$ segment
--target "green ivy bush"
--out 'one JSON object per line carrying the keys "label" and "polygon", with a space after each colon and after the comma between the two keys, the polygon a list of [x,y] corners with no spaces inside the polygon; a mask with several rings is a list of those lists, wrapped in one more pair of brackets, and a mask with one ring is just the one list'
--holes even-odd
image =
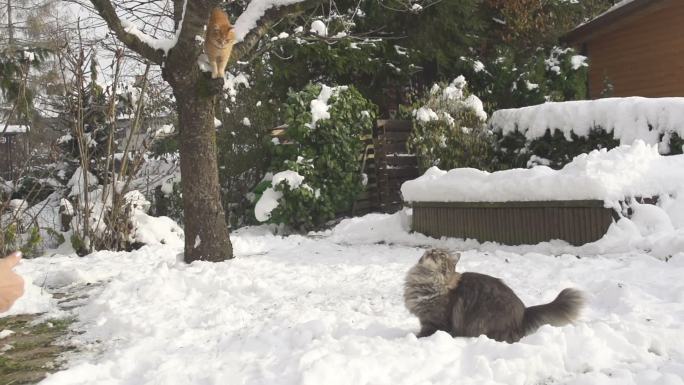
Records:
{"label": "green ivy bush", "polygon": [[[318,84],[308,86],[300,92],[289,92],[284,111],[287,128],[283,136],[271,142],[270,147],[272,156],[269,170],[273,173],[289,170],[296,172],[304,178],[300,186],[290,186],[285,180],[274,186],[268,180],[256,188],[256,202],[270,188],[280,195],[277,207],[270,212],[269,222],[286,225],[298,230],[308,230],[320,227],[340,213],[347,211],[364,188],[360,157],[364,149],[363,137],[371,134],[378,108],[368,101],[352,85],[332,88]],[[312,107],[320,102],[327,104],[329,117],[313,121]],[[329,92],[327,103],[320,99]]]}
{"label": "green ivy bush", "polygon": [[418,158],[419,166],[423,171],[432,166],[437,166],[443,169],[449,169],[463,167],[471,167],[486,170],[492,169],[492,153],[493,145],[492,136],[485,124],[487,116],[483,109],[483,105],[480,99],[468,92],[465,79],[460,76],[449,84],[443,83],[435,84],[426,95],[415,103],[412,109],[411,117],[413,124],[413,128],[407,143],[408,150],[416,154]]}

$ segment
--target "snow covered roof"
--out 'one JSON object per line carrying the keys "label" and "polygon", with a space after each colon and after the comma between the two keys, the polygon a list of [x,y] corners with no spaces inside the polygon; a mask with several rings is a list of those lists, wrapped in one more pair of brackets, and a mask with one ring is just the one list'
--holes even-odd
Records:
{"label": "snow covered roof", "polygon": [[5,131],[5,125],[4,123],[0,123],[0,135],[7,133],[11,134],[16,133],[26,133],[29,129],[29,127],[24,125],[8,125]]}
{"label": "snow covered roof", "polygon": [[567,34],[564,39],[571,43],[580,43],[587,40],[601,31],[608,27],[616,27],[618,22],[625,19],[635,13],[646,9],[657,4],[662,3],[667,0],[623,0],[619,1],[610,8],[590,21],[581,24]]}

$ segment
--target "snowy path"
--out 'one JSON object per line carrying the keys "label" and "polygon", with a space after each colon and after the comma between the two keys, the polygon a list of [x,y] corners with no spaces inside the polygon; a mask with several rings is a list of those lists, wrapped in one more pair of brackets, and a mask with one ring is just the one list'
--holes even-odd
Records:
{"label": "snowy path", "polygon": [[284,238],[254,231],[233,236],[238,259],[219,264],[198,263],[188,266],[175,262],[179,250],[168,247],[147,247],[132,253],[99,252],[85,258],[62,256],[25,261],[21,272],[52,286],[101,281],[107,283],[82,307],[75,309],[80,320],[75,327],[85,332],[74,339],[91,352],[71,361],[69,369],[50,376],[42,384],[302,384],[306,385],[367,384],[684,384],[684,253],[665,262],[639,253],[581,258],[530,253],[465,251],[457,269],[482,272],[503,278],[528,305],[549,301],[564,287],[573,286],[589,292],[589,306],[578,325],[561,328],[545,327],[516,344],[499,343],[485,338],[453,339],[443,332],[422,340],[414,338],[419,324],[403,307],[402,285],[405,272],[424,250],[414,245],[423,238],[402,244],[365,244],[340,234],[313,238],[294,236]]}

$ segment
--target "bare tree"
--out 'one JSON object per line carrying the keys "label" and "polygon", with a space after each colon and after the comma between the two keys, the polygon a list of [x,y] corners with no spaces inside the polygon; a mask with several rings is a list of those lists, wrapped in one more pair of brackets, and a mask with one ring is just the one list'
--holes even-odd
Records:
{"label": "bare tree", "polygon": [[[152,63],[162,66],[162,76],[171,87],[176,100],[176,108],[179,119],[179,132],[185,236],[185,261],[189,263],[195,260],[222,261],[233,257],[232,247],[220,198],[214,120],[214,108],[217,100],[216,95],[222,89],[223,79],[212,80],[198,67],[198,58],[202,52],[202,47],[195,37],[204,35],[204,28],[211,9],[219,4],[220,0],[173,0],[173,18],[177,41],[168,51],[156,48],[141,34],[129,28],[120,18],[111,0],[90,0],[96,11],[118,38],[130,49]],[[230,63],[235,63],[255,49],[256,45],[274,23],[285,17],[298,14],[323,2],[323,0],[304,0],[296,3],[278,7],[277,1],[252,0],[247,9],[254,3],[262,8],[268,8],[258,20],[255,25],[234,48]]]}

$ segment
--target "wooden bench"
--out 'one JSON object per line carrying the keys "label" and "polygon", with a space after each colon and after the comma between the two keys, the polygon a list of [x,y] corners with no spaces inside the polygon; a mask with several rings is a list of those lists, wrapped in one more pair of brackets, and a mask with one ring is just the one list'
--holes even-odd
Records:
{"label": "wooden bench", "polygon": [[510,245],[531,244],[558,239],[577,246],[595,241],[603,237],[616,216],[613,209],[604,207],[604,202],[600,200],[571,200],[565,201],[470,202],[412,202],[413,213],[412,218],[412,230],[435,238],[448,237],[467,239],[475,239],[481,242],[490,241]]}

